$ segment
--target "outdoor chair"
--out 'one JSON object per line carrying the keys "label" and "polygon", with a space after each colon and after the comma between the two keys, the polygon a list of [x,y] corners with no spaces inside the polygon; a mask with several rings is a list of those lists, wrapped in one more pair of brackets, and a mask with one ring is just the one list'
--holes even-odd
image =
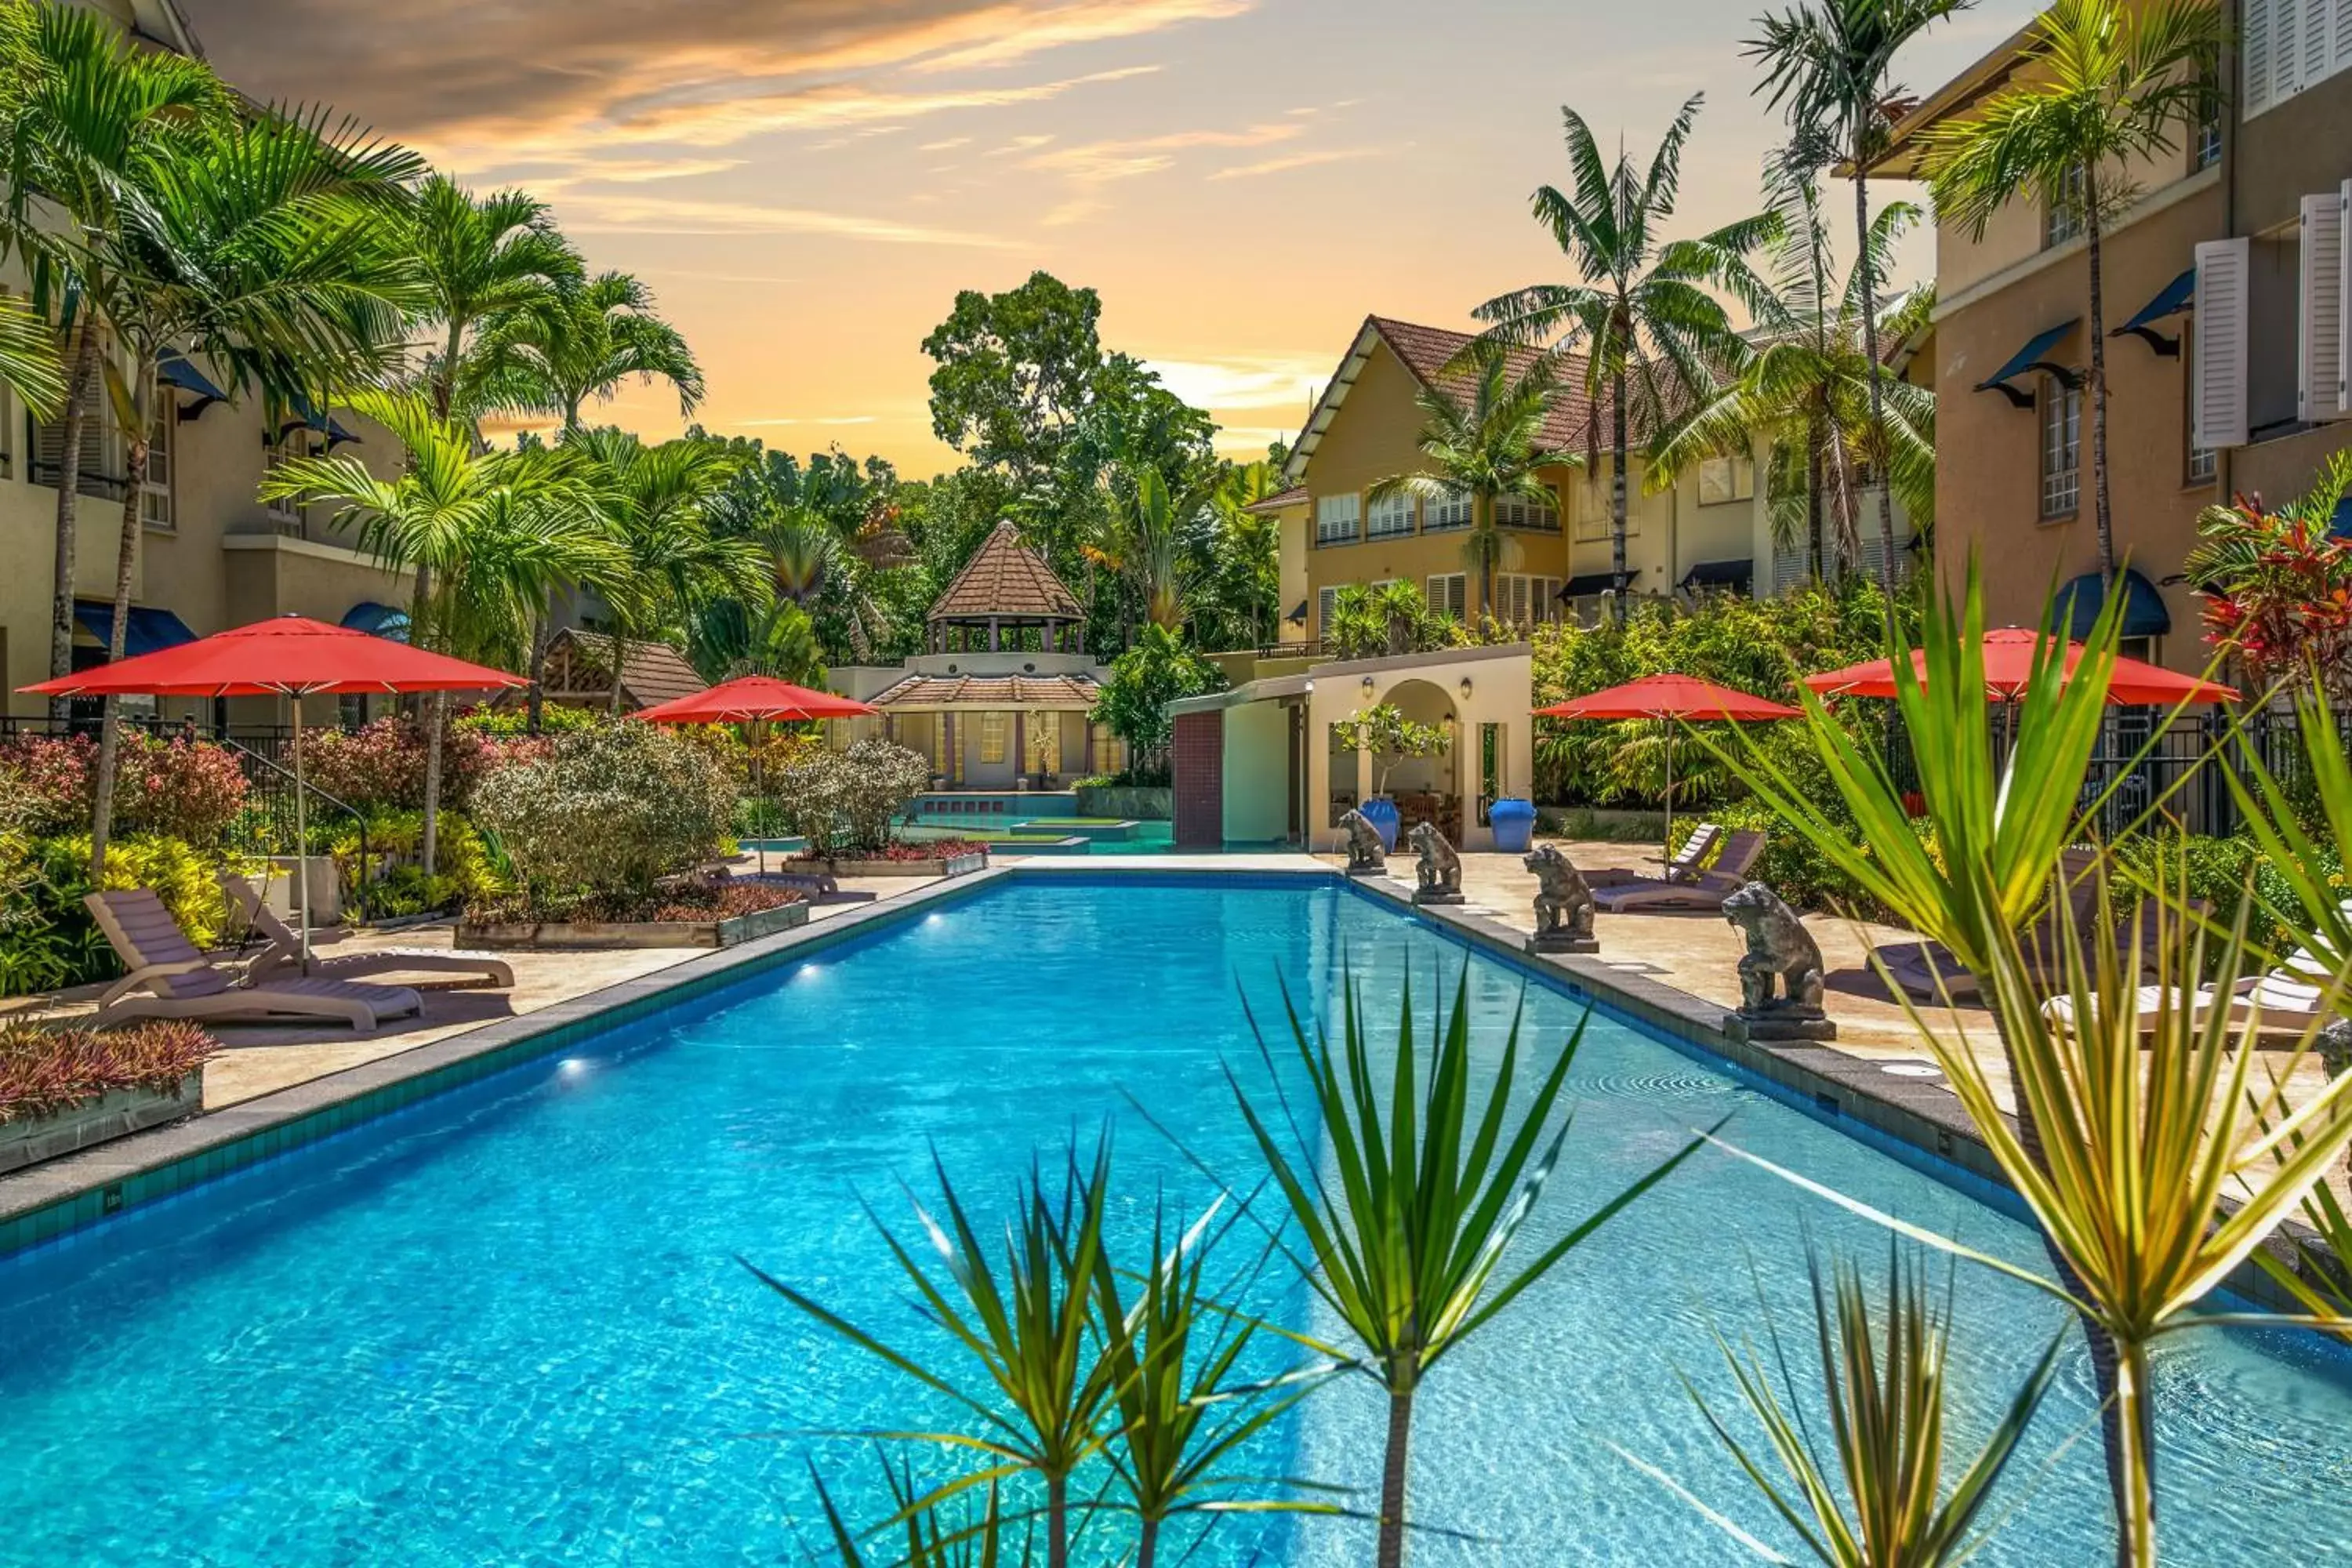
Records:
{"label": "outdoor chair", "polygon": [[[346,979],[387,973],[453,974],[463,978],[448,983],[454,989],[476,986],[506,989],[515,984],[511,963],[498,955],[485,952],[414,947],[399,947],[349,953],[311,954],[310,973]],[[281,972],[303,973],[300,936],[267,906],[258,889],[244,876],[224,871],[217,879],[224,892],[247,926],[265,942],[262,952],[247,964],[243,984],[248,986],[261,985]]]}
{"label": "outdoor chair", "polygon": [[1741,830],[1726,835],[1713,863],[1682,879],[1637,879],[1594,888],[1593,896],[1598,907],[1612,913],[1692,910],[1720,910],[1726,899],[1744,884],[1768,844],[1762,831]]}
{"label": "outdoor chair", "polygon": [[[2137,977],[2153,966],[2153,954],[2147,950],[2154,932],[2128,918],[2109,930],[2098,924],[2098,884],[2092,871],[2098,853],[2086,849],[2068,849],[2059,858],[2072,923],[2087,963],[2095,963],[2094,943],[2134,944],[2142,950],[2129,956],[2126,971]],[[1916,998],[1926,1001],[1977,999],[1981,994],[1978,981],[1943,944],[1931,941],[1885,945],[1875,950],[1877,959],[1894,983]],[[2063,938],[2067,923],[2054,906],[2046,910],[2023,935],[2021,945],[2029,975],[2048,993],[2066,985]]]}
{"label": "outdoor chair", "polygon": [[1603,868],[1583,873],[1588,886],[1595,889],[1626,883],[1693,882],[1699,877],[1701,865],[1721,839],[1725,830],[1717,823],[1704,821],[1696,826],[1681,847],[1669,857],[1650,856],[1643,858],[1664,867],[1664,878],[1653,878],[1629,868]]}
{"label": "outdoor chair", "polygon": [[[2235,1028],[2255,1027],[2259,1032],[2299,1035],[2335,1014],[2352,1017],[2352,980],[2336,974],[2306,946],[2296,950],[2281,965],[2266,973],[2242,977],[2225,994],[2210,986],[2198,987],[2192,997],[2192,1020],[2201,1025],[2215,1006],[2226,1006],[2229,1024]],[[2155,1030],[2158,1010],[2177,1010],[2180,1005],[2181,991],[2150,984],[2137,989],[2138,1026],[2144,1034]],[[2076,1012],[2072,995],[2057,995],[2042,1004],[2042,1016],[2063,1029],[2072,1026]],[[2345,901],[2344,913],[2352,917],[2352,900]]]}
{"label": "outdoor chair", "polygon": [[99,1027],[131,1018],[149,1017],[213,1021],[265,1021],[321,1020],[345,1023],[362,1032],[373,1032],[386,1019],[421,1012],[419,994],[406,987],[361,984],[323,975],[281,977],[255,986],[239,986],[236,973],[196,948],[153,890],[140,889],[90,893],[83,900],[129,973],[101,994],[94,1022]]}

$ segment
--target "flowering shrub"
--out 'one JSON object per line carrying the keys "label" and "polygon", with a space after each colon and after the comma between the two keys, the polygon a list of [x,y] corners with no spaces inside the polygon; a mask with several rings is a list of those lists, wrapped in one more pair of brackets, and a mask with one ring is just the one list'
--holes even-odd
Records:
{"label": "flowering shrub", "polygon": [[2352,454],[2338,453],[2311,493],[2273,513],[2265,510],[2260,497],[2240,498],[2230,507],[2208,507],[2199,518],[2200,543],[2184,563],[2188,575],[2206,596],[2203,614],[2208,641],[2238,655],[2255,686],[2316,678],[2331,701],[2352,701],[2352,542],[2333,532],[2336,507],[2352,484]]}
{"label": "flowering shrub", "polygon": [[589,899],[637,900],[649,896],[656,881],[715,854],[725,836],[735,800],[733,778],[711,752],[651,724],[605,725],[552,739],[545,760],[501,768],[476,789],[472,816],[491,835],[518,874],[523,907],[535,910],[573,907]]}
{"label": "flowering shrub", "polygon": [[37,835],[68,831],[89,823],[97,743],[88,736],[21,735],[0,743],[0,787],[26,832]]}
{"label": "flowering shrub", "polygon": [[803,837],[811,850],[827,855],[843,848],[871,855],[890,847],[893,821],[929,784],[930,764],[920,753],[877,737],[856,742],[845,752],[810,751],[771,778],[789,829]]}
{"label": "flowering shrub", "polygon": [[49,1029],[23,1021],[0,1025],[0,1124],[55,1114],[97,1099],[112,1090],[137,1087],[176,1093],[182,1080],[217,1053],[217,1041],[196,1026],[184,1021],[153,1021],[121,1029],[100,1032],[83,1028]]}
{"label": "flowering shrub", "polygon": [[732,880],[678,889],[654,910],[651,918],[656,921],[695,922],[728,920],[806,901],[806,895],[799,889],[751,880]]}
{"label": "flowering shrub", "polygon": [[[858,858],[895,863],[910,863],[947,859],[968,854],[985,854],[987,847],[986,841],[950,838],[929,840],[898,840],[870,850],[856,851]],[[802,851],[800,858],[825,858],[822,853],[812,848]]]}
{"label": "flowering shrub", "polygon": [[[427,748],[422,726],[408,719],[395,716],[377,720],[354,731],[326,731],[306,743],[306,776],[320,790],[362,811],[378,808],[421,810],[424,803]],[[442,756],[442,805],[463,810],[481,780],[501,768],[543,760],[553,742],[552,737],[500,739],[477,727],[453,725],[445,731]]]}
{"label": "flowering shrub", "polygon": [[[223,747],[184,738],[164,741],[130,732],[121,747],[115,794],[115,822],[121,829],[171,835],[205,847],[221,842],[245,805],[248,784],[234,755]],[[0,743],[0,788],[27,831],[38,834],[69,832],[89,826],[98,745],[89,735],[66,736],[20,736]]]}

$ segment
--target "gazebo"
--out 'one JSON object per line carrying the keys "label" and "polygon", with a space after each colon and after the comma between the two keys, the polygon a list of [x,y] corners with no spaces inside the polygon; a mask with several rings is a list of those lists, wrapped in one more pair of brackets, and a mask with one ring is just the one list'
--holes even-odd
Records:
{"label": "gazebo", "polygon": [[931,653],[1029,650],[1031,631],[1037,635],[1034,652],[1081,653],[1085,616],[1076,597],[1041,556],[1022,545],[1014,523],[1000,520],[977,552],[929,612],[927,646]]}

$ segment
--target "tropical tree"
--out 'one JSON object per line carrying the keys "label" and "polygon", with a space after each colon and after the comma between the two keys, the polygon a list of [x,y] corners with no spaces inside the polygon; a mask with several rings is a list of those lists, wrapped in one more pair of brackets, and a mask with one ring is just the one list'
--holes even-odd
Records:
{"label": "tropical tree", "polygon": [[1250,510],[1279,493],[1283,488],[1280,464],[1263,460],[1228,465],[1209,495],[1207,503],[1215,521],[1211,572],[1216,606],[1228,620],[1229,638],[1213,646],[1232,646],[1233,639],[1259,646],[1274,641],[1280,610],[1279,519]]}
{"label": "tropical tree", "polygon": [[1167,707],[1173,700],[1223,689],[1225,677],[1172,630],[1157,625],[1145,626],[1132,646],[1115,659],[1088,720],[1107,726],[1129,748],[1129,771],[1134,783],[1165,782],[1173,724]]}
{"label": "tropical tree", "polygon": [[[78,521],[84,436],[106,368],[106,323],[84,304],[82,240],[120,232],[126,206],[136,202],[143,173],[168,163],[177,147],[230,111],[227,91],[202,62],[165,52],[139,49],[111,19],[86,8],[12,0],[0,9],[0,155],[6,157],[5,245],[22,257],[32,276],[32,309],[57,323],[58,354],[68,369],[63,392],[57,498],[49,674],[58,678],[71,672]],[[55,699],[51,715],[64,717],[66,699]]]}
{"label": "tropical tree", "polygon": [[[1570,1130],[1572,1113],[1551,1126],[1585,1029],[1580,1022],[1522,1106],[1516,1106],[1521,1043],[1517,1017],[1495,1063],[1483,1112],[1471,1108],[1470,1081],[1487,1075],[1471,1044],[1466,974],[1421,1044],[1408,982],[1395,1031],[1375,1047],[1359,994],[1348,987],[1339,1043],[1307,1028],[1285,997],[1296,1069],[1279,1068],[1262,1029],[1256,1046],[1275,1101],[1263,1109],[1229,1064],[1224,1069],[1241,1113],[1270,1170],[1290,1225],[1273,1237],[1352,1343],[1344,1349],[1301,1335],[1291,1336],[1383,1389],[1388,1406],[1376,1564],[1399,1568],[1404,1559],[1412,1421],[1419,1391],[1437,1366],[1610,1220],[1672,1173],[1705,1142],[1694,1142],[1601,1205],[1521,1266],[1504,1267],[1513,1244],[1536,1210]],[[1296,1107],[1282,1084],[1293,1069],[1307,1079],[1308,1105]],[[1274,1127],[1317,1130],[1286,1146]]]}
{"label": "tropical tree", "polygon": [[[1595,410],[1606,410],[1612,471],[1612,567],[1617,613],[1623,615],[1627,572],[1627,466],[1636,426],[1645,443],[1709,392],[1719,374],[1738,369],[1746,349],[1715,289],[1752,308],[1765,294],[1745,258],[1773,232],[1776,220],[1767,213],[1741,219],[1696,238],[1667,240],[1663,232],[1675,210],[1682,153],[1704,100],[1696,93],[1684,104],[1645,169],[1622,150],[1614,167],[1606,163],[1586,121],[1572,109],[1562,110],[1574,194],[1545,184],[1531,198],[1535,217],[1549,230],[1579,275],[1574,283],[1534,285],[1492,299],[1475,310],[1493,343],[1544,348],[1541,363],[1553,366],[1580,353],[1585,391]],[[1598,420],[1584,430],[1588,461],[1598,457]]]}
{"label": "tropical tree", "polygon": [[[1848,290],[1858,310],[1861,343],[1874,347],[1885,339],[1881,330],[1878,292],[1887,258],[1874,246],[1868,184],[1869,163],[1882,148],[1904,90],[1890,79],[1894,58],[1904,47],[1936,23],[1968,8],[1972,0],[1810,0],[1805,5],[1758,19],[1761,34],[1746,45],[1746,53],[1762,65],[1766,78],[1758,89],[1784,111],[1801,143],[1825,143],[1851,172],[1855,201],[1856,265]],[[1865,449],[1881,474],[1890,475],[1899,461],[1900,437],[1885,421],[1887,388],[1881,356],[1874,352],[1867,360],[1872,440]],[[1884,544],[1882,588],[1893,595],[1895,548],[1891,483],[1879,490],[1878,503]],[[1912,511],[1915,523],[1927,513]]]}
{"label": "tropical tree", "polygon": [[1562,500],[1541,476],[1544,470],[1582,467],[1580,455],[1544,446],[1545,428],[1559,394],[1553,366],[1544,359],[1520,356],[1525,367],[1513,375],[1512,357],[1488,347],[1476,353],[1467,404],[1441,384],[1422,388],[1415,398],[1425,423],[1416,443],[1427,468],[1424,471],[1384,477],[1369,487],[1370,500],[1407,494],[1432,502],[1468,498],[1472,515],[1461,549],[1465,570],[1479,583],[1478,615],[1490,617],[1495,614],[1494,576],[1504,557],[1495,503],[1507,496],[1557,507]]}
{"label": "tropical tree", "polygon": [[[184,350],[205,354],[236,386],[276,391],[357,380],[396,363],[404,313],[421,300],[416,270],[396,243],[396,221],[422,161],[405,150],[378,142],[350,121],[331,122],[320,111],[302,121],[260,112],[217,119],[177,142],[170,157],[134,166],[137,199],[125,202],[118,228],[63,241],[55,248],[81,292],[81,310],[105,328],[131,370],[125,375],[110,357],[100,363],[125,436],[127,482],[121,510],[109,658],[123,657],[145,500],[142,488],[155,422],[173,407],[152,368],[163,356]],[[120,729],[110,700],[97,763],[92,866],[102,867],[110,828]]]}
{"label": "tropical tree", "polygon": [[2019,69],[1973,113],[1932,127],[1926,135],[1926,163],[1939,219],[1980,238],[1992,216],[2021,196],[2080,223],[2085,245],[2094,507],[2099,570],[2110,577],[2116,569],[2109,491],[2103,251],[2105,227],[2137,198],[2139,185],[2128,171],[2144,162],[2175,155],[2174,132],[2208,120],[2216,103],[2221,13],[2201,0],[2162,0],[2129,6],[2117,0],[2058,0],[2030,26]]}
{"label": "tropical tree", "polygon": [[[1832,534],[1845,563],[1860,561],[1860,484],[1864,471],[1875,468],[1916,524],[1932,518],[1934,500],[1933,392],[1905,381],[1877,387],[1878,356],[1872,349],[1882,334],[1925,324],[1933,291],[1920,289],[1898,300],[1885,321],[1874,324],[1866,296],[1872,277],[1885,273],[1898,243],[1923,216],[1909,204],[1889,204],[1864,236],[1867,250],[1837,287],[1814,170],[1802,149],[1790,149],[1769,161],[1768,184],[1781,227],[1768,246],[1767,286],[1753,336],[1760,342],[1736,376],[1718,385],[1656,443],[1645,478],[1645,489],[1663,490],[1711,456],[1747,454],[1760,438],[1768,447],[1766,490],[1775,543],[1804,538],[1812,576],[1822,577]],[[1882,582],[1890,584],[1893,556],[1890,532]]]}
{"label": "tropical tree", "polygon": [[[404,448],[407,462],[396,479],[379,479],[357,458],[331,455],[294,458],[272,469],[260,487],[263,499],[323,502],[354,523],[362,547],[393,570],[415,569],[434,585],[433,595],[416,605],[411,634],[455,652],[509,664],[515,660],[530,615],[552,585],[614,584],[626,563],[607,531],[592,475],[572,455],[542,448],[482,450],[469,421],[437,416],[424,396],[372,390],[352,395],[353,411],[388,429]],[[422,858],[428,875],[435,867],[441,780],[440,710],[428,709]]]}
{"label": "tropical tree", "polygon": [[720,445],[687,437],[652,446],[614,426],[576,432],[562,448],[582,454],[622,564],[620,573],[598,588],[609,613],[614,648],[610,703],[615,716],[622,710],[624,644],[634,637],[689,624],[698,608],[715,599],[731,598],[762,608],[770,598],[768,562],[754,542],[716,534],[709,526],[705,510],[731,479],[736,459]]}
{"label": "tropical tree", "polygon": [[429,363],[427,379],[433,410],[437,417],[479,414],[460,393],[470,375],[475,331],[491,319],[515,313],[547,298],[557,286],[578,279],[582,263],[557,230],[547,205],[520,190],[508,189],[481,197],[437,173],[422,182],[410,216],[409,244],[430,289],[430,302],[419,315],[440,328],[441,345]]}

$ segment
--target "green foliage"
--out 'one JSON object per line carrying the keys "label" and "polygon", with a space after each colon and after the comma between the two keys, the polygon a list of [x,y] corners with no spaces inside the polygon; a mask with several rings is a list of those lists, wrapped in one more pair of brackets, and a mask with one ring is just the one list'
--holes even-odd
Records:
{"label": "green foliage", "polygon": [[[20,994],[110,978],[121,972],[110,947],[80,900],[93,889],[89,878],[89,839],[87,832],[37,839],[10,830],[0,834],[0,994]],[[198,848],[180,839],[135,833],[112,841],[102,884],[107,889],[144,888],[153,889],[198,947],[211,947],[220,939],[230,913],[215,878],[221,869],[243,869],[242,862]]]}
{"label": "green foliage", "polygon": [[1407,760],[1442,755],[1451,747],[1451,734],[1443,726],[1412,721],[1395,704],[1382,703],[1367,710],[1352,711],[1347,719],[1332,725],[1333,741],[1372,753],[1378,769],[1374,794],[1385,795],[1389,777],[1396,766]]}
{"label": "green foliage", "polygon": [[482,909],[514,891],[502,868],[495,864],[480,832],[464,814],[445,811],[438,816],[436,874],[426,875],[421,864],[423,814],[417,810],[376,809],[366,816],[366,837],[370,863],[362,864],[358,826],[342,819],[325,847],[335,858],[347,908],[357,913],[362,902],[367,919],[378,921],[459,907]]}
{"label": "green foliage", "polygon": [[710,750],[657,726],[627,722],[555,737],[544,760],[504,769],[487,779],[474,793],[474,819],[495,838],[520,875],[523,904],[533,910],[562,910],[587,899],[639,902],[650,897],[658,879],[683,871],[717,852],[728,828],[737,792],[726,763]]}
{"label": "green foliage", "polygon": [[1141,782],[1164,771],[1173,728],[1167,706],[1177,700],[1223,689],[1226,680],[1223,673],[1167,627],[1148,624],[1139,633],[1135,645],[1115,661],[1089,718],[1107,726],[1129,747],[1131,782]]}
{"label": "green foliage", "polygon": [[876,736],[854,742],[844,753],[813,748],[772,775],[772,787],[784,829],[803,837],[812,852],[828,854],[842,849],[877,853],[889,846],[894,821],[929,784],[930,765],[921,753]]}
{"label": "green foliage", "polygon": [[[480,707],[467,711],[451,720],[451,731],[482,735],[501,741],[521,741],[529,735],[528,714],[522,709]],[[604,717],[590,710],[563,705],[549,705],[542,713],[541,733],[551,735],[588,729],[606,721]]]}

